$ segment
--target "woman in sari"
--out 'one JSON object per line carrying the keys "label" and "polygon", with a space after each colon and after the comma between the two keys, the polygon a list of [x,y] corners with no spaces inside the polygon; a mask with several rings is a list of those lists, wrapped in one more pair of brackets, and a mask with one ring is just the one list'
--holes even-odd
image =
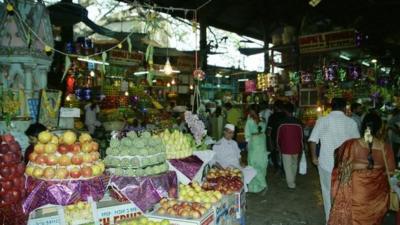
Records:
{"label": "woman in sari", "polygon": [[266,148],[266,140],[265,131],[266,127],[265,123],[261,121],[259,115],[255,106],[252,106],[249,112],[248,118],[246,122],[245,129],[245,137],[248,144],[248,165],[254,168],[257,172],[256,176],[253,179],[249,184],[248,187],[249,192],[257,193],[267,189],[266,177],[267,171],[268,160],[268,156]]}
{"label": "woman in sari", "polygon": [[390,147],[381,139],[377,135],[381,129],[382,121],[378,114],[371,113],[366,115],[362,123],[362,131],[364,134],[364,138],[346,141],[340,148],[335,151],[335,165],[332,174],[332,207],[328,224],[331,225],[380,225],[388,209],[390,187],[386,173],[385,160],[386,160],[389,172],[393,172],[395,168],[393,153]]}

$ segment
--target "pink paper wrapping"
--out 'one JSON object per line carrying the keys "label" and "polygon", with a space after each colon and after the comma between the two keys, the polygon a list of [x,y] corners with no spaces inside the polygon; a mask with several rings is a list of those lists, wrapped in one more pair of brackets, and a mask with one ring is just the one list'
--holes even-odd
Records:
{"label": "pink paper wrapping", "polygon": [[29,213],[38,208],[47,204],[60,205],[67,205],[72,204],[78,201],[86,201],[90,195],[94,201],[98,201],[103,198],[110,178],[106,175],[85,180],[55,181],[48,181],[27,177],[25,186],[28,192],[28,195],[23,204],[23,209],[25,213]]}
{"label": "pink paper wrapping", "polygon": [[191,156],[183,159],[173,159],[168,161],[171,163],[172,167],[173,166],[183,174],[191,180],[193,180],[193,179],[201,168],[203,164],[203,162],[201,159],[194,155]]}
{"label": "pink paper wrapping", "polygon": [[144,212],[150,209],[162,199],[160,198],[168,198],[166,197],[177,198],[177,174],[173,171],[169,171],[166,173],[161,175],[142,177],[136,177],[114,176],[111,177],[110,186],[116,191],[117,191],[134,204]]}

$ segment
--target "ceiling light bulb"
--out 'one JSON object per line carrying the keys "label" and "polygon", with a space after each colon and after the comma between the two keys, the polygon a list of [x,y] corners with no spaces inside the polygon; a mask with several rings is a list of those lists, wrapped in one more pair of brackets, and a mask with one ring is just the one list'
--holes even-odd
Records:
{"label": "ceiling light bulb", "polygon": [[129,92],[127,91],[125,91],[125,96],[129,96]]}
{"label": "ceiling light bulb", "polygon": [[377,63],[377,59],[372,59],[371,62],[373,63]]}
{"label": "ceiling light bulb", "polygon": [[169,60],[169,58],[167,58],[164,68],[164,73],[167,75],[171,75],[173,72],[173,70]]}
{"label": "ceiling light bulb", "polygon": [[66,101],[70,101],[71,99],[70,95],[69,95],[66,97]]}
{"label": "ceiling light bulb", "polygon": [[175,79],[172,79],[171,84],[174,85],[176,84]]}
{"label": "ceiling light bulb", "polygon": [[171,85],[168,81],[167,86],[168,87],[172,86]]}
{"label": "ceiling light bulb", "polygon": [[94,77],[95,76],[95,72],[93,71],[91,71],[90,74],[91,77]]}
{"label": "ceiling light bulb", "polygon": [[189,90],[193,90],[194,88],[192,83],[189,88],[191,89]]}

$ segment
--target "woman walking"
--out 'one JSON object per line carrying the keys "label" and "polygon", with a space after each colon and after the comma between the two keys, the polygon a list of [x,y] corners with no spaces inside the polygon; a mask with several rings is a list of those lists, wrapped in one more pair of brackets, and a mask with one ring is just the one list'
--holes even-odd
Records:
{"label": "woman walking", "polygon": [[252,180],[248,186],[249,192],[257,193],[267,189],[266,176],[267,172],[268,158],[268,153],[266,150],[266,139],[265,132],[266,126],[264,122],[260,120],[259,114],[254,104],[250,109],[247,121],[245,127],[245,137],[248,144],[248,165],[254,168],[257,172],[256,177]]}
{"label": "woman walking", "polygon": [[335,152],[335,166],[332,173],[332,207],[328,224],[331,225],[367,225],[382,224],[382,221],[388,209],[390,187],[389,186],[386,171],[393,172],[395,168],[395,164],[392,150],[378,135],[382,125],[382,121],[378,114],[370,113],[365,116],[361,127],[364,134],[364,138],[348,140]]}

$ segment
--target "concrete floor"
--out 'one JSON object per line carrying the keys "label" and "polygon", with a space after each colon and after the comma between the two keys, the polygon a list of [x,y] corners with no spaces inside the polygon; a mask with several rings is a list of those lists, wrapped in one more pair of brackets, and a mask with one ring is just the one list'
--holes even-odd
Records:
{"label": "concrete floor", "polygon": [[[304,176],[300,175],[297,176],[297,188],[294,190],[288,190],[284,177],[270,169],[267,181],[269,188],[265,195],[259,194],[247,194],[246,225],[324,225],[324,216],[322,198],[320,191],[319,179],[317,171],[315,167],[308,168],[308,174]],[[395,225],[394,213],[389,213],[385,219],[385,223],[382,225]]]}

